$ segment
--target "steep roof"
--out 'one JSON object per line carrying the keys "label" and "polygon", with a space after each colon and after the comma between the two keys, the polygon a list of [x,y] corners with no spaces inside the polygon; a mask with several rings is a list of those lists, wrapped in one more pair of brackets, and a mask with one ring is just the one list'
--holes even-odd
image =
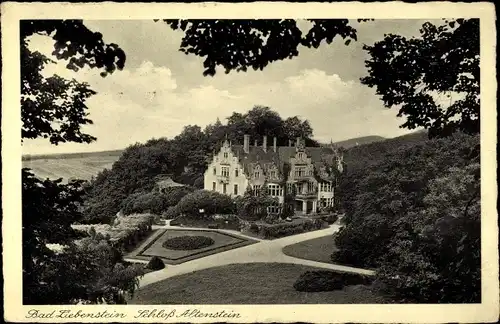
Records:
{"label": "steep roof", "polygon": [[156,177],[156,184],[159,188],[178,187],[184,186],[185,185],[173,181],[170,175],[166,175],[162,174]]}
{"label": "steep roof", "polygon": [[[238,158],[243,167],[246,174],[251,174],[256,165],[260,165],[266,173],[272,165],[275,165],[282,174],[286,163],[289,163],[290,159],[296,155],[296,147],[286,146],[277,147],[277,151],[275,153],[272,147],[267,148],[267,152],[263,150],[262,146],[250,146],[248,154],[244,152],[243,145],[232,145],[231,148],[233,152]],[[305,152],[313,164],[317,171],[325,162],[323,158],[327,156],[335,155],[335,151],[331,148],[325,147],[306,147]]]}

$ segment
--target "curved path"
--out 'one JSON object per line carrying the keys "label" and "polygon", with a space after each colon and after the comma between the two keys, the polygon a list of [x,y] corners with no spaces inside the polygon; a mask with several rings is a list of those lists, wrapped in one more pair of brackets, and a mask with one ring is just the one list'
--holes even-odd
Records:
{"label": "curved path", "polygon": [[[325,229],[295,235],[273,240],[260,240],[259,242],[246,246],[214,254],[177,265],[166,265],[165,269],[158,271],[147,273],[141,278],[139,283],[141,288],[147,285],[172,277],[204,269],[232,264],[251,263],[263,262],[264,263],[288,263],[304,265],[333,270],[369,275],[373,275],[375,271],[351,267],[308,260],[293,257],[285,255],[282,250],[285,246],[312,239],[332,234],[339,230],[340,225],[330,225],[330,227]],[[243,236],[239,232],[226,230],[218,230],[220,231]],[[167,225],[161,228],[180,228]],[[128,261],[136,262],[137,260],[128,259]],[[195,230],[207,230],[198,228]]]}

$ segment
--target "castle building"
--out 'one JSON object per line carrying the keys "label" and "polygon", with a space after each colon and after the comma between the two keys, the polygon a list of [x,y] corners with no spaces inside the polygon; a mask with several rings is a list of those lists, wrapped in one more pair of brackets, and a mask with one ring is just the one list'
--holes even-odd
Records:
{"label": "castle building", "polygon": [[213,157],[204,175],[204,189],[214,191],[234,197],[243,195],[248,187],[255,193],[265,186],[269,195],[278,199],[281,205],[284,201],[285,192],[294,192],[294,204],[295,212],[301,214],[310,214],[315,213],[326,207],[334,205],[335,185],[337,180],[336,175],[343,170],[343,156],[335,147],[305,147],[301,138],[297,138],[293,146],[290,140],[288,146],[277,146],[277,139],[273,137],[273,144],[268,147],[267,136],[263,136],[261,146],[256,139],[254,145],[250,146],[250,135],[244,135],[243,145],[233,145],[226,140],[218,152]]}

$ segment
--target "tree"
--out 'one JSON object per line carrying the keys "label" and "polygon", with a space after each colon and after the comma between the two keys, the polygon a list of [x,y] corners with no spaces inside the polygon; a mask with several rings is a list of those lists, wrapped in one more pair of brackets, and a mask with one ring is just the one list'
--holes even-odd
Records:
{"label": "tree", "polygon": [[131,194],[139,192],[143,193],[151,191],[155,187],[156,181],[156,177],[160,174],[169,174],[180,175],[184,168],[183,162],[179,154],[185,155],[171,140],[164,139],[153,139],[143,144],[136,144],[127,148],[113,165],[111,169],[100,172],[91,186],[86,195],[84,213],[86,223],[110,223],[120,210],[122,201],[126,199]]}
{"label": "tree", "polygon": [[[456,133],[449,137],[415,142],[405,145],[398,140],[371,144],[365,151],[365,158],[341,176],[342,199],[346,214],[345,225],[335,236],[335,243],[338,249],[332,256],[335,262],[346,263],[361,267],[372,267],[377,269],[377,279],[385,285],[386,290],[398,300],[409,302],[477,302],[480,291],[480,202],[479,198],[480,178],[475,149],[479,141],[479,136]],[[378,155],[369,152],[385,152]]]}
{"label": "tree", "polygon": [[425,208],[415,217],[402,217],[398,233],[390,245],[389,251],[384,257],[383,265],[378,272],[378,279],[387,284],[389,292],[397,296],[399,300],[414,302],[475,303],[480,302],[481,290],[480,197],[479,193],[480,183],[479,164],[472,163],[461,168],[451,168],[447,174],[431,181],[429,185],[429,192],[424,199]]}
{"label": "tree", "polygon": [[229,214],[234,213],[234,204],[231,198],[228,196],[217,192],[204,190],[198,190],[184,196],[175,207],[176,212],[190,216],[199,217],[206,217],[218,214]]}
{"label": "tree", "polygon": [[401,127],[411,129],[422,127],[428,129],[431,137],[448,135],[458,130],[470,134],[480,133],[480,106],[479,102],[480,86],[479,49],[479,19],[456,19],[458,20],[446,21],[446,25],[436,26],[428,22],[423,25],[420,31],[422,37],[408,39],[399,35],[387,34],[383,40],[371,46],[365,44],[364,48],[371,57],[366,62],[369,75],[361,79],[362,83],[375,88],[387,108],[399,108],[398,117],[404,116],[408,119]]}
{"label": "tree", "polygon": [[253,220],[257,220],[265,218],[268,214],[268,207],[278,204],[278,199],[270,196],[267,191],[267,185],[265,184],[255,193],[249,185],[246,190],[243,196],[235,198],[236,207],[239,215],[242,219]]}
{"label": "tree", "polygon": [[105,44],[102,38],[102,34],[90,31],[84,24],[82,20],[40,20],[38,21],[22,21],[20,25],[21,47],[21,98],[22,138],[33,139],[41,137],[49,139],[52,144],[67,142],[89,143],[95,140],[93,136],[81,132],[81,126],[93,123],[88,117],[87,108],[85,101],[95,93],[88,84],[66,79],[56,75],[46,78],[42,76],[41,72],[46,64],[54,61],[37,51],[33,52],[28,47],[29,37],[36,34],[49,36],[55,41],[53,55],[59,60],[66,60],[68,69],[76,71],[86,66],[92,68],[102,69],[101,75],[104,76],[117,70],[123,69],[126,57],[124,52],[115,44]]}
{"label": "tree", "polygon": [[[29,169],[22,169],[23,279],[23,303],[28,304],[65,304],[80,301],[92,302],[123,303],[123,292],[132,293],[138,285],[136,275],[140,274],[135,267],[126,266],[117,260],[112,253],[105,254],[101,248],[108,249],[108,245],[104,243],[90,253],[81,245],[76,245],[75,241],[79,236],[71,229],[71,224],[82,219],[81,210],[84,188],[81,181],[71,181],[64,185],[60,179],[55,181],[37,179]],[[87,117],[86,99],[95,93],[87,84],[55,76],[44,78],[41,73],[44,66],[52,60],[38,52],[32,52],[28,47],[29,37],[34,34],[49,35],[55,41],[53,55],[59,60],[68,60],[67,68],[77,70],[86,66],[103,70],[102,77],[124,67],[125,55],[116,44],[105,44],[101,34],[92,32],[84,26],[82,20],[48,20],[26,21],[20,23],[21,65],[21,99],[22,139],[46,138],[54,145],[64,142],[90,143],[96,138],[81,131],[81,126],[92,122]],[[60,247],[60,251],[56,252],[49,248],[49,243]]]}
{"label": "tree", "polygon": [[[297,21],[292,19],[282,19],[230,20],[163,20],[174,30],[179,29],[185,33],[181,43],[180,51],[206,58],[203,64],[205,70],[202,74],[211,76],[215,75],[217,66],[222,66],[227,74],[231,71],[245,71],[249,68],[256,70],[262,70],[270,63],[281,60],[290,59],[298,55],[300,46],[318,48],[323,41],[329,44],[338,36],[342,37],[347,45],[353,40],[357,40],[356,31],[350,24],[348,19],[308,19],[311,26],[305,36],[297,25]],[[364,21],[369,19],[360,19],[357,21]]]}
{"label": "tree", "polygon": [[[408,38],[388,33],[382,41],[364,47],[371,58],[366,63],[369,75],[361,79],[362,83],[375,88],[386,106],[399,108],[398,116],[405,116],[408,120],[400,127],[412,129],[419,127],[429,128],[429,136],[446,136],[458,130],[470,134],[479,133],[479,19],[458,19],[449,21],[445,20],[445,25],[436,26],[428,22],[421,27],[421,38]],[[163,20],[173,29],[185,32],[179,50],[185,53],[205,58],[203,65],[205,69],[203,74],[213,76],[216,72],[216,67],[221,66],[227,74],[233,71],[262,70],[270,63],[298,56],[300,46],[318,48],[324,40],[328,45],[338,36],[342,37],[347,45],[353,40],[357,40],[357,32],[348,19],[308,20],[310,28],[304,35],[294,20],[287,19],[277,20]],[[444,97],[447,103],[441,103],[438,97]],[[369,21],[373,19],[358,19],[358,22]]]}

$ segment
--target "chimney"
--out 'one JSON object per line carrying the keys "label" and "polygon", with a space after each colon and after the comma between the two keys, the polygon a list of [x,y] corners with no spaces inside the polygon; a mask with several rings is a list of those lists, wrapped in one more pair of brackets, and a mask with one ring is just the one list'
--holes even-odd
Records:
{"label": "chimney", "polygon": [[267,152],[267,137],[265,134],[263,137],[263,143],[262,145],[264,152]]}
{"label": "chimney", "polygon": [[276,152],[277,152],[277,139],[275,136],[273,139],[273,151]]}
{"label": "chimney", "polygon": [[258,140],[255,140],[254,142],[254,146],[257,147],[258,145]]}
{"label": "chimney", "polygon": [[249,153],[249,146],[250,136],[245,134],[244,137],[244,147],[243,145],[244,151],[245,153]]}
{"label": "chimney", "polygon": [[296,147],[299,147],[301,139],[300,137],[297,137],[296,142]]}
{"label": "chimney", "polygon": [[292,147],[292,141],[289,139],[288,143],[289,141],[289,145],[287,146]]}

